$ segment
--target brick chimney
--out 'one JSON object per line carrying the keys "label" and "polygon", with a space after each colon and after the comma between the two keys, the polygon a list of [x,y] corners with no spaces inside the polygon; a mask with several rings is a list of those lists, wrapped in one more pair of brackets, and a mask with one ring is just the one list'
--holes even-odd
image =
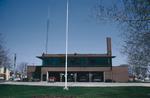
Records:
{"label": "brick chimney", "polygon": [[112,51],[111,42],[111,38],[109,37],[106,38],[107,46],[107,55],[111,56],[112,55]]}

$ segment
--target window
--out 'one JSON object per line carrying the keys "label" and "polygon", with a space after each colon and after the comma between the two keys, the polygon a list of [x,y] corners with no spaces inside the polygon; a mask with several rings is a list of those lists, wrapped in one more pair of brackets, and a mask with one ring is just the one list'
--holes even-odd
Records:
{"label": "window", "polygon": [[[107,58],[97,57],[68,57],[68,66],[76,67],[77,66],[90,66],[88,67],[93,66],[93,67],[96,66],[111,66],[111,58]],[[58,65],[58,67],[63,66],[65,66],[65,57],[50,57],[52,58],[47,58],[43,60],[43,65],[46,66],[53,66],[57,67]]]}

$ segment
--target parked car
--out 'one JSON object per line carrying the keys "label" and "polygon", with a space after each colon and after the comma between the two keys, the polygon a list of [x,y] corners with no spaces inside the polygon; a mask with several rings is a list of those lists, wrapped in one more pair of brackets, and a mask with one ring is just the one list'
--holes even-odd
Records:
{"label": "parked car", "polygon": [[102,78],[99,76],[93,76],[93,82],[102,82]]}
{"label": "parked car", "polygon": [[85,76],[80,76],[79,78],[79,82],[87,82],[88,80],[89,79]]}
{"label": "parked car", "polygon": [[22,80],[18,77],[14,78],[14,81],[20,81]]}
{"label": "parked car", "polygon": [[72,76],[68,76],[68,77],[67,81],[70,82],[74,82],[74,78]]}
{"label": "parked car", "polygon": [[23,78],[22,81],[24,82],[28,82],[29,81],[28,78]]}
{"label": "parked car", "polygon": [[100,82],[103,81],[99,78],[95,78],[94,77],[93,82]]}
{"label": "parked car", "polygon": [[56,78],[54,77],[49,77],[48,82],[55,82],[56,80]]}
{"label": "parked car", "polygon": [[36,78],[32,79],[32,82],[40,82],[40,79]]}
{"label": "parked car", "polygon": [[4,80],[4,77],[0,77],[0,80]]}
{"label": "parked car", "polygon": [[106,79],[105,82],[117,82],[114,80],[110,79]]}
{"label": "parked car", "polygon": [[3,82],[5,80],[4,77],[0,77],[0,82]]}

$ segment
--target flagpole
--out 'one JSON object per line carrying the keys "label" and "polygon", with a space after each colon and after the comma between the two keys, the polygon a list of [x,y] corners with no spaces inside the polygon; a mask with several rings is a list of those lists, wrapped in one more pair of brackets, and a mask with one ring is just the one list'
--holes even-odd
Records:
{"label": "flagpole", "polygon": [[67,0],[67,7],[66,11],[67,9],[66,14],[66,49],[65,62],[65,85],[64,89],[67,90],[68,90],[67,81],[67,65],[68,55],[67,51],[68,53],[68,21],[69,23],[68,18],[68,11],[69,1]]}

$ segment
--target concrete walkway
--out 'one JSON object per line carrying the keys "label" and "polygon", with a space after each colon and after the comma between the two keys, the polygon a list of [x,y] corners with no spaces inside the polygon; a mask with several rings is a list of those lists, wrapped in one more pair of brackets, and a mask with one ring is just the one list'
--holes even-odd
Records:
{"label": "concrete walkway", "polygon": [[[112,87],[127,86],[137,86],[150,87],[150,83],[109,83],[95,82],[94,83],[90,82],[68,82],[68,86],[71,87]],[[40,86],[58,86],[63,87],[65,83],[63,82],[56,82],[52,83],[44,82],[0,82],[0,84],[4,84],[15,85],[25,85]]]}

